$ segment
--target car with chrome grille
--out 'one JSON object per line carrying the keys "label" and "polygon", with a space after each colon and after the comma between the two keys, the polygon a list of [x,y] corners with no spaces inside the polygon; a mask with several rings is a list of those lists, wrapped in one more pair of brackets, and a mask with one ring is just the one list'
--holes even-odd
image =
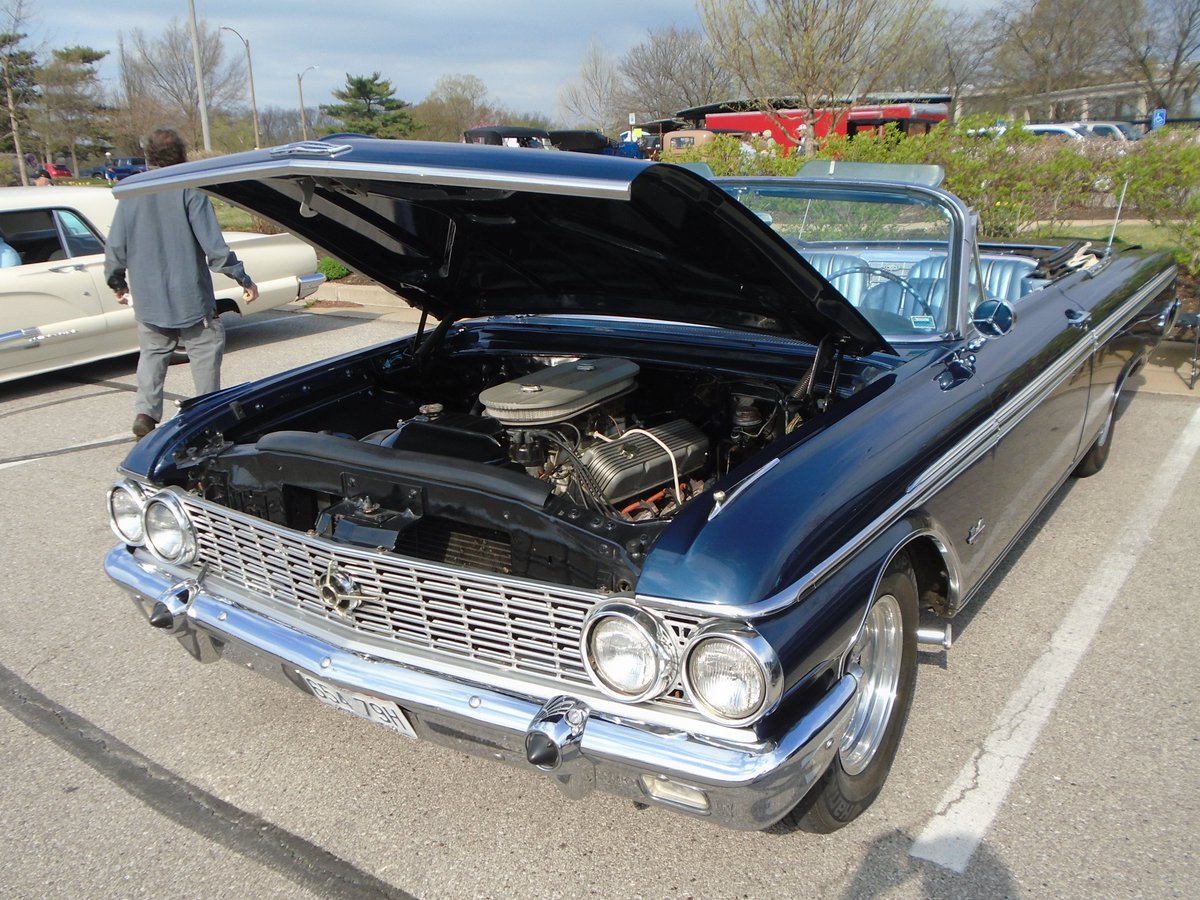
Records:
{"label": "car with chrome grille", "polygon": [[[7,187],[0,196],[0,292],[0,383],[138,352],[139,347],[133,307],[118,303],[104,276],[105,243],[118,204],[108,188],[83,186]],[[251,307],[244,299],[242,288],[226,275],[212,274],[218,315],[243,314],[271,309],[313,294],[325,280],[312,247],[285,233],[222,232],[227,243],[235,251],[257,283],[261,294]]]}
{"label": "car with chrome grille", "polygon": [[540,770],[572,798],[596,789],[745,830],[783,823],[827,833],[860,816],[883,788],[914,692],[919,648],[949,650],[950,625],[1065,479],[1102,469],[1117,429],[1118,398],[1176,316],[1175,265],[1165,254],[1073,241],[1001,244],[980,238],[972,210],[942,187],[938,168],[812,163],[795,178],[708,179],[683,167],[630,159],[338,136],[136,174],[115,189],[119,196],[193,185],[275,222],[395,292],[423,312],[415,334],[195,399],[131,450],[107,499],[116,543],[104,565],[150,623],[201,661],[232,660],[405,737]]}

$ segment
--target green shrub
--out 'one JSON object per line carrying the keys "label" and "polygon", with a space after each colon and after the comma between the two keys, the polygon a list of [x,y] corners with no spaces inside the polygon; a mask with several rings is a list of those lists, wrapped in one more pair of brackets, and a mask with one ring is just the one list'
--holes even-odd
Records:
{"label": "green shrub", "polygon": [[1178,245],[1177,260],[1192,273],[1200,271],[1200,137],[1195,130],[1164,128],[1156,131],[1132,145],[1133,149],[1122,158],[1116,172],[1117,179],[1127,184],[1125,204],[1127,209],[1166,231]]}
{"label": "green shrub", "polygon": [[329,257],[322,257],[318,263],[317,269],[319,273],[324,275],[327,281],[335,281],[345,277],[351,273],[351,270],[333,259]]}

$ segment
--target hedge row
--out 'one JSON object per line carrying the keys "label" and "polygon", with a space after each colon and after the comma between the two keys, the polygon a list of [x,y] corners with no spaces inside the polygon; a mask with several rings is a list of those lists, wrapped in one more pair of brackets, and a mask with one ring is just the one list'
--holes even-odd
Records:
{"label": "hedge row", "polygon": [[[1194,273],[1200,272],[1200,130],[1162,128],[1137,142],[1123,143],[1102,140],[1064,141],[1013,129],[998,134],[982,120],[939,126],[928,135],[905,137],[890,125],[880,137],[830,138],[818,150],[816,158],[860,161],[939,164],[946,170],[945,186],[979,212],[983,233],[996,238],[1052,232],[1068,220],[1112,218],[1123,195],[1122,219],[1141,218],[1167,231],[1178,245],[1178,261]],[[721,135],[712,143],[668,156],[671,161],[706,161],[717,175],[791,175],[807,160],[798,154],[784,156],[779,147],[758,145],[752,154],[743,140]]]}

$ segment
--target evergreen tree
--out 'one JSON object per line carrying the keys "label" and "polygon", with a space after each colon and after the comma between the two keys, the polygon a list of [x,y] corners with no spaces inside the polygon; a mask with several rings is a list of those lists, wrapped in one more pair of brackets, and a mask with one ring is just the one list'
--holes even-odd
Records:
{"label": "evergreen tree", "polygon": [[337,129],[324,129],[325,133],[331,133],[336,130],[352,131],[381,138],[404,138],[414,131],[414,122],[408,110],[410,106],[407,102],[394,98],[395,90],[390,81],[383,79],[378,71],[368,76],[353,76],[347,73],[345,87],[334,92],[334,97],[342,103],[320,107],[322,113],[341,122],[343,126]]}
{"label": "evergreen tree", "polygon": [[109,54],[88,47],[74,46],[52,51],[52,59],[39,72],[41,96],[32,120],[48,158],[60,153],[69,154],[73,170],[78,170],[78,146],[107,143],[109,135],[105,118],[96,64]]}

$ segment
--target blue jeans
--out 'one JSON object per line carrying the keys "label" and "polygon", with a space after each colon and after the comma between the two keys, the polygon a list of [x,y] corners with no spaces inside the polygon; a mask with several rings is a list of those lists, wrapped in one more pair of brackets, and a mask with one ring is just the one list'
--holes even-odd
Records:
{"label": "blue jeans", "polygon": [[137,370],[137,394],[135,402],[135,413],[148,415],[157,422],[162,420],[164,383],[171,356],[183,342],[188,354],[196,395],[213,392],[220,389],[220,371],[225,343],[225,331],[220,319],[210,318],[184,328],[162,328],[141,322],[137,323],[140,352]]}

